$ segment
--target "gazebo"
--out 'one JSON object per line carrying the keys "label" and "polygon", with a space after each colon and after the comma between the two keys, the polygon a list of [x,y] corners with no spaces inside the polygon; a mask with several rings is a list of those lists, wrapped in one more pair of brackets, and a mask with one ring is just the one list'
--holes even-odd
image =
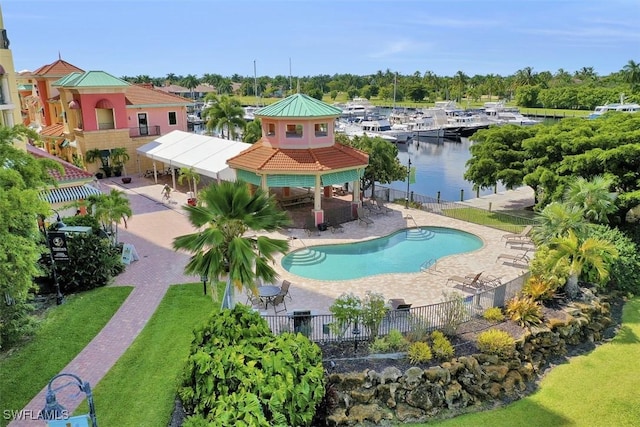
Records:
{"label": "gazebo", "polygon": [[[254,116],[261,119],[262,127],[262,138],[249,148],[237,155],[227,160],[227,164],[236,171],[237,178],[262,188],[267,192],[271,188],[278,187],[282,188],[281,202],[284,206],[313,201],[312,214],[315,226],[326,221],[322,204],[322,197],[332,197],[334,185],[343,185],[349,182],[352,190],[351,211],[354,217],[360,202],[360,180],[368,163],[368,153],[335,142],[335,122],[341,113],[340,109],[303,94],[295,94],[256,111]],[[297,195],[291,189],[296,187],[309,189],[308,197]]]}

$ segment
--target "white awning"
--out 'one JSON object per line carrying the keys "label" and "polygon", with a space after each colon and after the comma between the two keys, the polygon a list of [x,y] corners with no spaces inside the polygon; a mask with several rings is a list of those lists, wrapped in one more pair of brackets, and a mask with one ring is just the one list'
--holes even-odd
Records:
{"label": "white awning", "polygon": [[226,161],[250,147],[251,144],[185,132],[175,130],[142,146],[137,149],[138,154],[142,155],[165,164],[171,167],[178,167],[193,168],[197,173],[217,179],[231,181],[235,180],[235,172],[227,166]]}

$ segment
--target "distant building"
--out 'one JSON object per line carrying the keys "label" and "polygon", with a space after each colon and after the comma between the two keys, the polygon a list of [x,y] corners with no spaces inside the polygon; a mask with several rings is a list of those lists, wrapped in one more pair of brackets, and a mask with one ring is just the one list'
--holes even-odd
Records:
{"label": "distant building", "polygon": [[7,32],[4,28],[2,13],[0,8],[0,125],[10,127],[22,123],[19,98],[12,52],[9,48],[10,43]]}
{"label": "distant building", "polygon": [[[136,149],[157,137],[175,130],[187,131],[187,107],[191,104],[191,100],[155,89],[151,84],[133,85],[104,71],[85,71],[59,58],[52,63],[45,65],[30,73],[21,73],[21,85],[26,95],[22,101],[26,109],[26,122],[39,131],[44,143],[42,148],[47,152],[88,170],[93,174],[101,171],[101,161],[89,164],[85,161],[87,151],[101,150],[108,163],[110,150],[117,148],[125,148],[130,158],[124,165],[124,169],[128,174],[149,168],[151,164],[148,159],[137,159]],[[31,81],[31,93],[28,92],[27,81]]]}

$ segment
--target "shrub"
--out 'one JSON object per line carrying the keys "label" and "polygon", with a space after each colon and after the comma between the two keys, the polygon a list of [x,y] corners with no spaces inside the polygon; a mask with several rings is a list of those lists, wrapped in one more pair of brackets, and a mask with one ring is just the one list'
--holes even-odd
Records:
{"label": "shrub", "polygon": [[203,419],[214,425],[248,425],[257,426],[288,425],[303,426],[311,424],[315,410],[325,394],[324,374],[320,348],[301,334],[284,333],[277,336],[273,335],[267,323],[260,315],[244,305],[238,304],[234,309],[214,312],[208,322],[194,331],[195,335],[185,369],[179,395],[187,412],[193,414],[186,425],[200,426]]}
{"label": "shrub", "polygon": [[433,331],[431,335],[432,343],[432,350],[435,357],[439,360],[448,360],[452,358],[455,352],[453,347],[451,343],[447,337],[440,331]]}
{"label": "shrub", "polygon": [[442,322],[442,330],[445,335],[450,336],[455,335],[458,328],[465,320],[468,316],[467,308],[464,302],[464,298],[460,293],[454,292],[446,293],[448,292],[443,292],[444,302],[438,305],[438,307],[440,318]]}
{"label": "shrub", "polygon": [[522,326],[528,326],[541,323],[542,321],[542,311],[540,303],[529,297],[515,297],[508,302],[506,308],[506,312],[510,319],[516,322]]}
{"label": "shrub", "polygon": [[396,329],[392,329],[385,338],[389,344],[391,350],[396,351],[404,351],[408,348],[409,344],[408,340],[404,336],[400,331]]}
{"label": "shrub", "polygon": [[407,356],[409,360],[412,364],[424,363],[432,359],[432,353],[428,343],[424,342],[414,342],[409,346]]}
{"label": "shrub", "polygon": [[[70,262],[56,262],[55,266],[62,293],[71,293],[88,290],[107,285],[113,278],[124,270],[124,265],[121,260],[121,247],[113,247],[108,240],[91,233],[87,234],[75,233],[67,239],[68,251]],[[40,262],[44,270],[49,273],[49,282],[53,283],[50,256],[42,256]]]}
{"label": "shrub", "polygon": [[543,301],[548,300],[553,298],[556,292],[557,287],[553,285],[551,280],[547,280],[540,276],[534,275],[529,278],[522,290],[522,294],[525,296],[530,297],[536,301]]}
{"label": "shrub", "polygon": [[477,344],[480,351],[485,354],[494,355],[501,357],[510,357],[515,352],[515,340],[507,332],[496,329],[489,329],[479,334],[477,340]]}
{"label": "shrub", "polygon": [[388,310],[385,304],[385,300],[383,295],[369,291],[367,291],[362,301],[361,316],[363,325],[367,331],[370,337],[374,338],[377,337],[379,331],[379,327],[383,320]]}
{"label": "shrub", "polygon": [[409,342],[415,342],[426,341],[429,335],[430,326],[428,321],[420,317],[410,315],[408,320],[409,326],[409,332],[407,333],[406,340]]}
{"label": "shrub", "polygon": [[373,342],[370,344],[369,349],[370,353],[385,353],[390,352],[391,347],[389,342],[384,337],[380,338],[375,338]]}
{"label": "shrub", "polygon": [[490,321],[499,322],[503,321],[505,317],[500,307],[491,307],[484,311],[483,316],[484,319]]}
{"label": "shrub", "polygon": [[342,338],[350,325],[353,323],[360,317],[362,301],[359,297],[352,293],[344,293],[338,297],[330,307],[329,309],[336,321],[332,323],[330,327],[333,333]]}

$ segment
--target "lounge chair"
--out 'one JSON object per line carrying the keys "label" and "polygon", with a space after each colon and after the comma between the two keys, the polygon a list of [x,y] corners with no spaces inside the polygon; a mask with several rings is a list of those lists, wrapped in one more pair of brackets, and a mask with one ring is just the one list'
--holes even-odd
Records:
{"label": "lounge chair", "polygon": [[374,221],[368,217],[365,213],[363,208],[358,206],[357,211],[359,223],[359,224],[368,226],[374,223]]}
{"label": "lounge chair", "polygon": [[329,230],[333,233],[343,233],[344,231],[344,229],[342,225],[338,223],[331,222],[327,222]]}
{"label": "lounge chair", "polygon": [[529,251],[526,251],[522,253],[517,255],[509,254],[501,254],[497,257],[496,262],[500,260],[504,261],[508,261],[513,264],[517,264],[521,263],[528,264],[529,260],[531,259],[527,256]]}
{"label": "lounge chair", "polygon": [[480,278],[483,272],[480,272],[475,275],[468,275],[463,277],[461,276],[452,276],[448,278],[447,283],[452,282],[457,283],[461,285],[463,289],[467,287],[473,289],[471,290],[476,290],[480,288],[482,284]]}
{"label": "lounge chair", "polygon": [[374,204],[371,200],[366,200],[364,201],[363,202],[363,208],[369,212],[375,214],[375,215],[379,215],[383,213],[378,206]]}
{"label": "lounge chair", "polygon": [[387,214],[389,214],[393,212],[393,210],[384,205],[384,204],[381,200],[377,199],[375,199],[375,202],[378,207],[382,213]]}
{"label": "lounge chair", "polygon": [[501,239],[516,239],[529,238],[528,235],[534,227],[532,225],[528,225],[519,233],[512,233],[504,234]]}
{"label": "lounge chair", "polygon": [[289,292],[289,290],[291,283],[287,280],[283,280],[283,281],[280,288],[280,293],[277,295],[281,295],[289,297],[290,300],[292,300],[292,298]]}
{"label": "lounge chair", "polygon": [[524,246],[525,245],[534,245],[534,243],[531,239],[531,238],[527,236],[523,236],[523,237],[512,238],[508,238],[505,242],[505,247],[509,245],[513,246],[514,245]]}

